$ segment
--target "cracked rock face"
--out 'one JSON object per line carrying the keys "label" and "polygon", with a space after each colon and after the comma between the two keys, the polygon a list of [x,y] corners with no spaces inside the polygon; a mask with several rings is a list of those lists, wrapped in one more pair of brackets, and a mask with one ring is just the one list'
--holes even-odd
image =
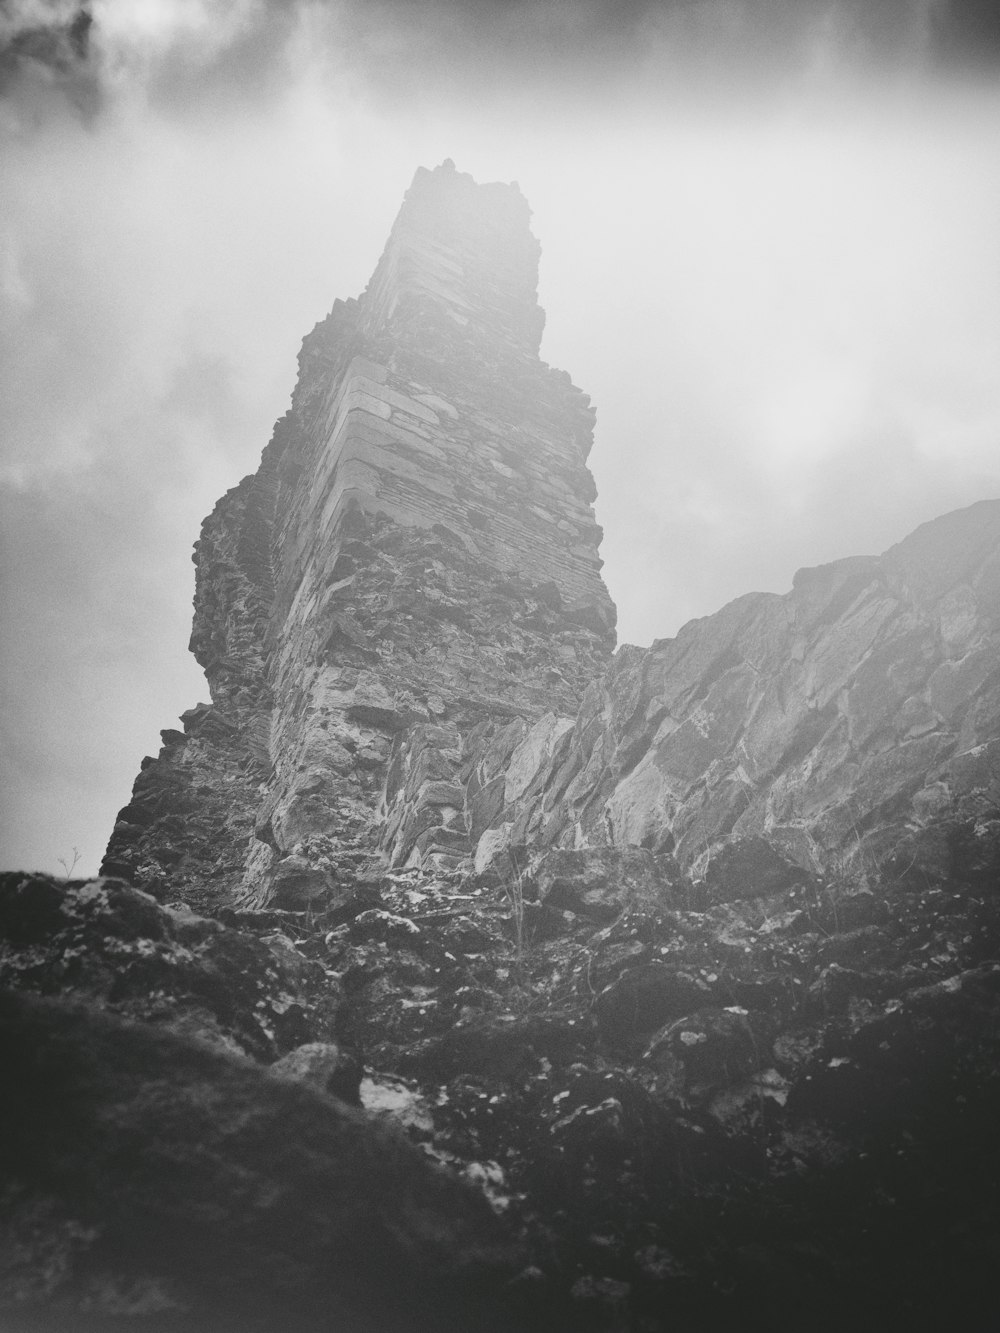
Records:
{"label": "cracked rock face", "polygon": [[[166,732],[160,758],[147,761],[110,842],[105,868],[159,894],[176,890],[201,906],[236,901],[246,906],[319,907],[350,894],[357,872],[374,863],[454,867],[471,861],[479,835],[493,821],[495,794],[483,792],[480,769],[499,735],[522,737],[540,717],[573,715],[589,681],[605,666],[614,641],[615,610],[601,579],[592,477],[585,466],[595,416],[585,395],[537,357],[543,317],[535,296],[538,246],[528,229],[528,208],[515,186],[480,186],[451,168],[418,172],[369,287],[358,301],[340,302],[304,342],[291,411],[279,422],[259,469],[221,500],[198,541],[195,623],[191,646],[208,677],[214,703],[185,716],[185,732]],[[566,721],[534,743],[542,754]]]}
{"label": "cracked rock face", "polygon": [[[936,878],[950,873],[949,828],[996,823],[1000,787],[1000,501],[985,501],[925,525],[879,559],[850,559],[799,573],[789,595],[750,594],[645,651],[625,646],[604,678],[590,687],[573,724],[496,816],[478,858],[481,869],[507,845],[634,845],[670,851],[720,898],[777,887],[783,876],[824,871],[905,873],[915,862]],[[547,733],[537,723],[526,742],[540,752]]]}
{"label": "cracked rock face", "polygon": [[480,186],[448,165],[417,175],[366,293],[342,303],[304,340],[296,392],[255,473],[225,495],[201,530],[192,643],[213,699],[189,710],[142,769],[110,840],[103,878],[92,883],[0,876],[0,1043],[15,1095],[3,1103],[0,1309],[24,1329],[197,1333],[337,1329],[586,1333],[978,1328],[996,1267],[1000,1079],[1000,501],[984,502],[926,525],[890,551],[800,572],[787,596],[751,594],[646,649],[614,646],[614,609],[602,582],[588,456],[594,415],[584,394],[538,358],[537,249],[516,187]]}

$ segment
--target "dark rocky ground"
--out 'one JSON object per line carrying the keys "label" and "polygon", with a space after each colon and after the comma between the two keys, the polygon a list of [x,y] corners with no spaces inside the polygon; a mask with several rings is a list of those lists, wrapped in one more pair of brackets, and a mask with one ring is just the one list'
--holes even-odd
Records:
{"label": "dark rocky ground", "polygon": [[6,1329],[387,1329],[735,1330],[991,1329],[992,1277],[1000,1252],[1000,825],[983,820],[940,829],[949,858],[870,875],[809,877],[757,839],[734,844],[706,882],[692,883],[667,856],[636,848],[553,852],[477,878],[409,871],[358,880],[353,897],[330,913],[231,910],[202,918],[111,879],[83,884],[7,874],[0,885],[5,1086],[2,1139],[7,1181],[0,1294]]}

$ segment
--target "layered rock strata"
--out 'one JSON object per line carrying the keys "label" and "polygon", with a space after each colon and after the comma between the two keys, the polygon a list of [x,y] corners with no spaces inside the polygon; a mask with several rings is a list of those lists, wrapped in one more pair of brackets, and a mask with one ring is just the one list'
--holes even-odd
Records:
{"label": "layered rock strata", "polygon": [[[184,716],[185,733],[167,732],[159,759],[148,760],[112,837],[105,868],[161,892],[175,887],[198,901],[301,906],[347,893],[359,869],[372,863],[454,865],[468,857],[492,816],[491,797],[481,797],[471,768],[511,720],[531,723],[548,713],[570,714],[613,646],[615,611],[601,579],[593,482],[586,468],[594,415],[585,395],[537,357],[544,317],[535,297],[539,246],[528,230],[528,207],[515,186],[479,186],[449,165],[417,173],[369,287],[358,301],[340,302],[303,343],[292,408],[276,429],[257,473],[225,496],[205,525],[196,552],[198,579],[192,648],[207,674],[214,703]],[[177,820],[185,825],[184,851],[178,856]]]}

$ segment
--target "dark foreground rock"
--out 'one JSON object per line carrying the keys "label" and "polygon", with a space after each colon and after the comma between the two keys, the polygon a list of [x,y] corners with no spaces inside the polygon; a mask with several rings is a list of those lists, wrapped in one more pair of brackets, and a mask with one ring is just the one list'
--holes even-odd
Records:
{"label": "dark foreground rock", "polygon": [[[87,938],[91,957],[86,1005],[10,996],[3,1011],[5,1223],[4,1328],[218,1330],[490,1328],[701,1333],[704,1329],[981,1329],[1000,1237],[1000,903],[997,843],[968,829],[978,855],[960,857],[947,889],[917,879],[791,882],[762,895],[714,903],[666,857],[599,850],[544,858],[518,881],[390,872],[357,899],[353,918],[285,914],[282,935],[301,975],[330,988],[322,1029],[284,1053],[274,1045],[242,1057],[220,1047],[217,1018],[192,1037],[189,1003],[214,971],[213,955],[193,953],[173,990],[160,948],[176,913],[122,884],[66,885],[21,876],[9,887],[20,905],[3,958],[5,982],[38,991],[67,975]],[[274,913],[233,913],[238,926],[185,920],[196,939],[228,935],[247,968],[227,1016],[229,1033],[251,1030],[257,995],[268,996]],[[133,1023],[94,1011],[120,1003],[106,982],[122,935],[121,975],[144,955],[158,966],[152,1011],[121,1000]],[[361,1102],[361,1112],[315,1090],[330,1086]]]}
{"label": "dark foreground rock", "polygon": [[[639,882],[661,881],[659,906],[634,892],[637,860],[623,877],[618,915],[610,923],[593,917],[593,891],[609,874],[607,850],[557,857],[560,912],[518,901],[532,877],[508,885],[395,877],[382,886],[386,911],[409,922],[406,945],[371,944],[346,931],[325,943],[347,983],[339,1024],[380,1066],[408,1079],[408,1133],[445,1160],[486,1171],[539,1271],[538,1283],[571,1303],[566,1329],[808,1329],[986,1328],[993,1249],[1000,1239],[999,1152],[993,1126],[1000,1104],[1000,843],[981,833],[975,874],[953,873],[946,889],[919,877],[772,881],[768,893],[713,903],[667,859]],[[452,939],[459,919],[470,942],[435,972],[435,946]]]}
{"label": "dark foreground rock", "polygon": [[178,1330],[241,1329],[455,1330],[512,1327],[488,1301],[516,1271],[516,1257],[484,1199],[436,1169],[397,1135],[300,1083],[266,1078],[252,1063],[148,1026],[126,1023],[86,1007],[5,994],[0,1001],[0,1051],[6,1090],[0,1111],[0,1153],[4,1174],[4,1254],[0,1282],[5,1328],[102,1329],[122,1326]]}
{"label": "dark foreground rock", "polygon": [[42,995],[76,996],[100,1001],[116,1014],[165,1026],[180,1034],[195,1036],[220,1048],[270,1062],[300,1045],[332,1036],[338,993],[336,980],[321,964],[298,951],[288,933],[296,928],[297,918],[275,913],[254,917],[254,933],[223,925],[220,921],[194,913],[182,903],[163,905],[144,892],[112,878],[63,884],[46,877],[0,873],[0,985],[27,989]]}

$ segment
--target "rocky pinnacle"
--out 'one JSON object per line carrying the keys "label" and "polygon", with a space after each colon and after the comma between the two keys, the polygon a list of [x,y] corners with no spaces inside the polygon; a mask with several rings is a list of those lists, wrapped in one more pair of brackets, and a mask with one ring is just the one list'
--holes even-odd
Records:
{"label": "rocky pinnacle", "polygon": [[600,575],[593,481],[586,465],[595,419],[588,397],[537,356],[544,318],[536,297],[539,245],[529,231],[529,208],[515,185],[479,185],[449,164],[417,172],[372,279],[359,300],[340,301],[304,341],[291,409],[278,423],[257,472],[227,494],[206,522],[196,548],[197,584],[192,648],[208,677],[213,701],[184,715],[184,731],[167,731],[159,758],[145,761],[130,804],[120,813],[104,867],[156,892],[181,892],[196,901],[299,907],[337,899],[371,861],[451,867],[469,860],[496,810],[476,789],[472,767],[502,732],[501,750],[541,718],[574,715],[586,686],[606,666],[614,641],[615,610]]}

